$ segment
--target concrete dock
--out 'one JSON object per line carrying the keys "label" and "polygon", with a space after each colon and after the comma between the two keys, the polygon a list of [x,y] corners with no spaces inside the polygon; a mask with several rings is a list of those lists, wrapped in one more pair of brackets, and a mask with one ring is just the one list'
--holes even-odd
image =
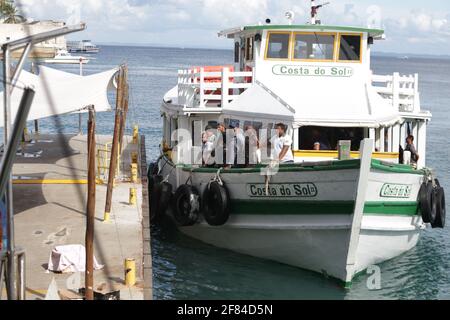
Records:
{"label": "concrete dock", "polygon": [[[79,244],[84,246],[85,236],[87,187],[87,137],[78,135],[49,135],[42,134],[30,136],[30,142],[23,143],[23,151],[18,153],[13,169],[14,181],[15,244],[26,250],[26,275],[27,299],[44,299],[51,282],[55,279],[58,291],[64,292],[75,287],[84,288],[84,272],[77,274],[58,274],[46,271],[51,251],[55,246]],[[141,138],[138,144],[132,144],[132,137],[125,136],[123,144],[123,149],[117,181],[113,194],[111,218],[109,222],[103,222],[106,193],[106,184],[101,184],[101,175],[97,184],[96,202],[95,242],[94,247],[95,257],[104,268],[94,272],[94,290],[102,293],[120,291],[121,300],[152,300],[152,275],[147,184],[146,172],[145,137]],[[124,281],[124,259],[135,259],[137,283],[133,288],[126,287]],[[138,154],[139,178],[137,184],[130,181],[130,169],[131,159],[134,152]],[[112,141],[112,137],[96,135],[97,148],[102,149]],[[137,188],[137,205],[129,205],[130,188]],[[98,159],[98,170],[104,162]]]}

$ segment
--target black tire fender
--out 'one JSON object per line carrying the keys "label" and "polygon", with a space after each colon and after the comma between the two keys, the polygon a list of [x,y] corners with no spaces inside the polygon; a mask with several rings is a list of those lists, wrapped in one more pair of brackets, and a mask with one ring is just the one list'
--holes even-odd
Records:
{"label": "black tire fender", "polygon": [[194,187],[190,185],[181,185],[177,190],[174,195],[172,203],[173,213],[175,220],[182,226],[192,226],[198,221],[200,208],[200,198],[198,190]]}
{"label": "black tire fender", "polygon": [[433,228],[445,228],[446,218],[446,210],[445,193],[444,189],[441,187],[439,187],[435,189],[436,211],[436,218],[433,224],[432,225]]}
{"label": "black tire fender", "polygon": [[419,192],[419,203],[422,216],[422,220],[426,223],[434,224],[436,217],[436,197],[434,188],[432,182],[426,182],[428,183],[423,183]]}
{"label": "black tire fender", "polygon": [[210,182],[205,191],[203,201],[204,206],[203,211],[204,217],[207,223],[212,226],[221,226],[227,223],[229,219],[230,213],[230,199],[228,190],[225,185],[219,183],[215,181]]}

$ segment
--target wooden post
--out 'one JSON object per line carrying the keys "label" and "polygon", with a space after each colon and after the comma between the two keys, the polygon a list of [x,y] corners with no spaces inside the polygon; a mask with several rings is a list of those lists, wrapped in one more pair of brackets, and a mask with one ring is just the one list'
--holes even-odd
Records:
{"label": "wooden post", "polygon": [[126,125],[127,114],[129,105],[129,96],[128,75],[128,71],[126,66],[125,65],[124,70],[123,89],[122,110],[122,114],[120,126],[119,142],[119,146],[120,148],[119,153],[121,154],[123,150],[123,138]]}
{"label": "wooden post", "polygon": [[86,257],[85,286],[85,296],[86,300],[94,300],[94,293],[93,289],[94,283],[93,275],[94,269],[94,232],[95,218],[96,184],[95,161],[96,146],[95,135],[95,116],[93,108],[89,109],[88,134],[88,189],[87,212],[86,235],[85,239]]}
{"label": "wooden post", "polygon": [[118,150],[121,120],[122,118],[122,106],[124,83],[124,75],[123,68],[121,68],[119,73],[117,93],[116,104],[116,109],[114,131],[113,141],[111,149],[111,154],[109,170],[107,190],[106,198],[105,211],[105,217],[109,217],[111,211],[111,207],[112,195],[117,166]]}

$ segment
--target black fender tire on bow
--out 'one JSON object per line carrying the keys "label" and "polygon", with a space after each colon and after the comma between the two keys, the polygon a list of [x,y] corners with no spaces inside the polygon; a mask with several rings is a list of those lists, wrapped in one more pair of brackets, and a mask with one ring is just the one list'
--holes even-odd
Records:
{"label": "black fender tire on bow", "polygon": [[446,219],[446,209],[445,196],[445,192],[443,188],[438,186],[435,190],[436,212],[436,218],[434,222],[432,225],[433,228],[443,228],[445,227]]}
{"label": "black fender tire on bow", "polygon": [[158,163],[156,162],[154,162],[150,164],[148,168],[148,178],[152,177],[152,176],[157,174],[158,172]]}
{"label": "black fender tire on bow", "polygon": [[181,185],[177,190],[173,198],[172,204],[173,214],[176,221],[178,223],[182,226],[191,226],[195,224],[198,220],[199,216],[200,202],[200,198],[198,190],[194,187],[190,185]]}
{"label": "black fender tire on bow", "polygon": [[203,211],[204,217],[207,223],[212,226],[221,226],[227,223],[230,215],[230,199],[228,190],[225,185],[219,183],[215,181],[212,181],[205,190],[203,201]]}
{"label": "black fender tire on bow", "polygon": [[[152,182],[152,187],[149,186],[150,202],[150,219],[151,223],[155,223],[159,221],[159,220],[166,211],[169,205],[170,201],[172,197],[172,185],[166,182],[162,182],[164,178],[156,175],[151,178]],[[150,180],[149,183],[150,186]]]}
{"label": "black fender tire on bow", "polygon": [[436,203],[436,196],[432,181],[428,181],[430,182],[423,183],[420,189],[419,194],[419,203],[422,216],[422,220],[426,223],[434,224],[436,217],[436,210],[437,212]]}

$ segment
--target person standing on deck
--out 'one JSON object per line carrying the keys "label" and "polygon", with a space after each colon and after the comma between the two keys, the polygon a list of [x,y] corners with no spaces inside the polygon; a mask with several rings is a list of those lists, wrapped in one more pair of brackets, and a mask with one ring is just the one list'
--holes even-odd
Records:
{"label": "person standing on deck", "polygon": [[413,166],[417,166],[417,163],[420,157],[414,145],[414,139],[415,139],[413,135],[409,135],[406,140],[406,146],[405,151],[409,151],[411,154],[411,163]]}
{"label": "person standing on deck", "polygon": [[292,144],[293,142],[291,137],[286,133],[287,129],[286,125],[282,123],[279,123],[275,125],[276,135],[271,139],[272,149],[272,160],[278,161],[281,163],[293,163],[294,159],[292,151]]}

